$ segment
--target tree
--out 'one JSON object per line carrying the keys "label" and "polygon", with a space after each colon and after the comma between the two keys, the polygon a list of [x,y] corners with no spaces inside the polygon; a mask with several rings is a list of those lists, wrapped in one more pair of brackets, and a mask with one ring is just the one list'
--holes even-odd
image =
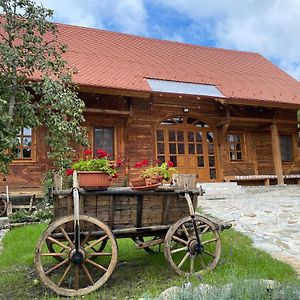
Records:
{"label": "tree", "polygon": [[31,0],[0,0],[0,129],[0,173],[7,173],[9,164],[14,157],[15,149],[18,143],[17,136],[21,129],[26,127],[35,128],[45,125],[47,129],[46,141],[51,149],[48,155],[53,161],[56,168],[62,170],[70,164],[74,152],[73,147],[74,143],[87,145],[86,130],[81,125],[84,120],[83,114],[84,102],[78,97],[72,77],[76,72],[75,68],[70,67],[62,56],[67,50],[67,46],[60,42],[58,38],[59,34],[57,27],[46,19],[53,15],[53,11],[35,3]]}

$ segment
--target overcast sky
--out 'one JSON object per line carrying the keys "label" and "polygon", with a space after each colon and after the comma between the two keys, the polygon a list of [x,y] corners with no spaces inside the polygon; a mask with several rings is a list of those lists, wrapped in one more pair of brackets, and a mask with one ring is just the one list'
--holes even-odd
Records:
{"label": "overcast sky", "polygon": [[201,45],[257,52],[263,55],[296,78],[300,80],[300,0],[294,0],[155,0],[36,0],[36,2],[43,3],[46,7],[54,9],[54,21],[64,23],[110,30],[163,39],[179,41]]}

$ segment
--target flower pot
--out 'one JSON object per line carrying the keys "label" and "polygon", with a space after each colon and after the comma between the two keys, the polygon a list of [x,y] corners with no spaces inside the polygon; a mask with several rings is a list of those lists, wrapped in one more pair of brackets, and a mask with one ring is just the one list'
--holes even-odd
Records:
{"label": "flower pot", "polygon": [[147,178],[145,179],[146,183],[146,185],[150,185],[161,184],[163,181],[163,176],[153,176],[155,177]]}
{"label": "flower pot", "polygon": [[132,178],[130,181],[131,185],[134,187],[146,186],[146,183],[144,178],[139,176],[139,177]]}
{"label": "flower pot", "polygon": [[103,190],[107,189],[110,185],[112,180],[111,176],[109,174],[95,171],[79,171],[78,174],[78,178],[79,186],[83,188],[84,189],[95,190],[99,190],[99,189]]}

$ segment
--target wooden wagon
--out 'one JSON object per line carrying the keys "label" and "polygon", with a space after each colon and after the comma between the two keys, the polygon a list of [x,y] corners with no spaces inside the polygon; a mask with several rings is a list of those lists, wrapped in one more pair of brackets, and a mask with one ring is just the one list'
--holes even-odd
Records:
{"label": "wooden wagon", "polygon": [[129,188],[117,188],[104,191],[89,192],[82,190],[62,191],[54,195],[54,220],[44,232],[36,246],[35,263],[37,272],[42,282],[48,287],[60,295],[71,296],[83,295],[99,288],[108,280],[117,265],[118,255],[116,238],[132,238],[138,247],[150,253],[162,251],[173,269],[179,274],[201,273],[214,268],[219,260],[221,249],[221,243],[219,233],[220,227],[203,216],[195,214],[194,210],[197,205],[197,201],[200,191],[196,189],[188,191],[133,191]]}

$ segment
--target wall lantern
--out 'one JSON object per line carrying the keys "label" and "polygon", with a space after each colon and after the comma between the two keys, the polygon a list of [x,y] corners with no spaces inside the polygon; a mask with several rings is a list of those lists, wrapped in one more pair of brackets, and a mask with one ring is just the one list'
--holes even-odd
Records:
{"label": "wall lantern", "polygon": [[186,113],[190,112],[189,111],[189,108],[183,108],[183,112]]}

